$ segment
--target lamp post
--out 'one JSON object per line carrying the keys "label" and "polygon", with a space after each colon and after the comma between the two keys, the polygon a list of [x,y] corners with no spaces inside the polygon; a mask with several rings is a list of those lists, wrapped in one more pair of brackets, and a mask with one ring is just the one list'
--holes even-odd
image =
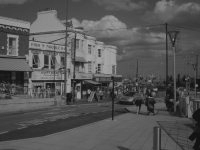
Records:
{"label": "lamp post", "polygon": [[114,93],[114,83],[115,85],[114,80],[114,76],[111,76],[112,86],[112,120],[114,120],[114,98],[115,94]]}
{"label": "lamp post", "polygon": [[173,54],[173,67],[174,81],[174,112],[176,112],[176,50],[175,45],[178,33],[180,32],[178,31],[169,31],[168,33],[172,44]]}

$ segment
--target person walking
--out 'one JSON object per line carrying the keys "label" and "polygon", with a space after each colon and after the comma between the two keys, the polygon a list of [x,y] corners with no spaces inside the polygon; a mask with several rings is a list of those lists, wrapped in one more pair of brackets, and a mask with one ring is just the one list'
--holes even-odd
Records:
{"label": "person walking", "polygon": [[155,114],[154,109],[155,101],[153,96],[152,95],[152,91],[149,87],[147,90],[146,96],[146,100],[145,104],[147,107],[147,115],[150,115],[151,112],[154,116]]}
{"label": "person walking", "polygon": [[136,96],[135,104],[137,108],[137,116],[140,112],[143,101],[143,96],[141,95],[137,97]]}

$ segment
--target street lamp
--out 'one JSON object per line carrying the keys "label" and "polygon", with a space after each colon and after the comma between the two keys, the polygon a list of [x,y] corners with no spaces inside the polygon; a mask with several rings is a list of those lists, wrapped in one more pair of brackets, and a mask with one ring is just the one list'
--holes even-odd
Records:
{"label": "street lamp", "polygon": [[173,55],[174,61],[173,65],[174,71],[173,69],[174,77],[174,112],[176,112],[176,50],[175,45],[178,33],[180,32],[178,31],[169,31],[168,33],[170,38],[171,44],[172,42]]}

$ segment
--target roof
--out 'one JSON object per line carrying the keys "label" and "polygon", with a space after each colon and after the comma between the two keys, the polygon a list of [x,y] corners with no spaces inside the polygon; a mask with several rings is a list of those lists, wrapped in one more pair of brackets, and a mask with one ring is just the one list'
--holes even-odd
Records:
{"label": "roof", "polygon": [[31,72],[32,70],[27,63],[25,59],[26,58],[12,57],[0,57],[0,71],[18,71],[27,72]]}
{"label": "roof", "polygon": [[101,84],[97,82],[92,80],[85,80],[85,82],[91,84],[95,85],[99,85]]}

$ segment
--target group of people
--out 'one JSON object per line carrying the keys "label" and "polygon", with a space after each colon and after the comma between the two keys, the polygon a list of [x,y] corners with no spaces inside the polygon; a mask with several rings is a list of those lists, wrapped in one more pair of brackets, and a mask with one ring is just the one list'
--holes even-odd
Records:
{"label": "group of people", "polygon": [[156,92],[151,88],[147,88],[147,90],[146,88],[142,94],[141,92],[141,96],[137,97],[136,96],[135,104],[137,107],[137,114],[139,114],[141,109],[142,104],[144,103],[147,108],[147,115],[150,115],[152,113],[154,116],[155,114],[155,110],[154,106],[156,102],[155,100]]}

